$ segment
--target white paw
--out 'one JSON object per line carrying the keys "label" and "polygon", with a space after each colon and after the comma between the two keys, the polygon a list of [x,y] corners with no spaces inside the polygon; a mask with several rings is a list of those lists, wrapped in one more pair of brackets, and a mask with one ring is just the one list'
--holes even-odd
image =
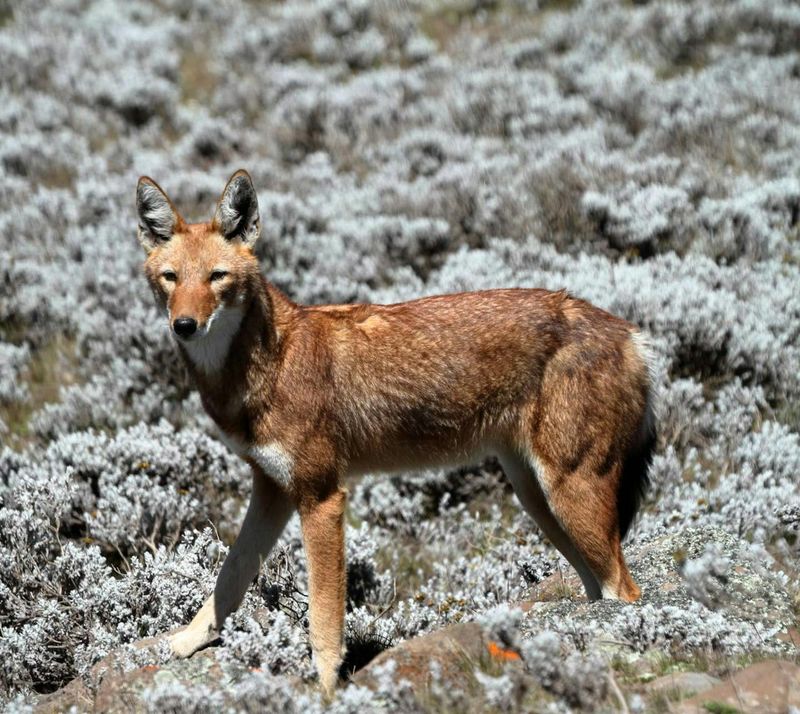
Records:
{"label": "white paw", "polygon": [[173,635],[169,636],[168,641],[173,654],[178,658],[186,658],[190,656],[208,640],[198,636],[197,633],[187,628]]}

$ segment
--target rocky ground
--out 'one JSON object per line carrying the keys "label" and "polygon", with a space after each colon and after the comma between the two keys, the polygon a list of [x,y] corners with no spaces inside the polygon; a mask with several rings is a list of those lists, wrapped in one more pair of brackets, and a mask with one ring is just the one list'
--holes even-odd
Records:
{"label": "rocky ground", "polygon": [[[745,558],[743,563],[713,576],[714,612],[702,610],[681,572],[685,558],[701,556],[710,543],[733,564],[741,554],[735,538],[716,528],[696,528],[643,544],[630,553],[634,573],[645,589],[645,605],[633,607],[614,602],[588,603],[582,595],[579,578],[571,572],[553,574],[535,586],[527,598],[473,621],[456,624],[410,639],[383,651],[348,679],[340,696],[348,706],[434,711],[546,711],[564,705],[596,711],[621,710],[699,712],[720,711],[786,712],[800,705],[800,638],[792,603],[775,586],[773,574]],[[113,654],[94,665],[88,674],[55,693],[41,698],[35,711],[56,712],[68,709],[117,712],[183,709],[187,693],[199,686],[219,694],[216,706],[242,707],[243,696],[224,696],[245,681],[248,691],[263,674],[259,667],[227,667],[221,664],[217,646],[209,647],[188,660],[163,662],[159,655],[159,637],[136,643],[141,651],[131,660],[123,651]],[[707,641],[689,644],[693,658],[673,658],[653,646],[665,639],[678,648],[687,646],[682,638],[692,636],[688,618],[705,617],[715,634]],[[773,654],[750,664],[747,656],[733,660],[713,654],[716,647],[750,638],[754,633]],[[282,711],[300,711],[306,703],[296,693],[283,692]],[[629,635],[654,611],[659,611],[661,622],[633,640]],[[264,607],[253,612],[254,619],[269,627],[270,615]],[[565,660],[562,637],[580,644]],[[298,691],[308,693],[308,686],[298,680],[293,683]],[[258,700],[248,700],[247,708],[258,709]],[[278,708],[278,702],[270,698],[269,705]]]}
{"label": "rocky ground", "polygon": [[[772,0],[407,2],[332,0],[287,3],[165,0],[0,2],[0,661],[0,706],[7,710],[229,711],[788,711],[798,708],[800,560],[800,11],[795,3]],[[349,485],[347,657],[337,697],[325,703],[316,689],[306,633],[306,566],[294,519],[218,643],[185,662],[170,661],[159,635],[185,624],[208,596],[251,489],[246,468],[221,444],[194,393],[142,277],[133,198],[137,177],[146,173],[161,183],[189,219],[208,219],[226,178],[240,166],[250,170],[258,190],[264,230],[256,249],[266,276],[301,302],[398,301],[421,295],[500,286],[563,287],[643,327],[658,357],[659,437],[648,496],[624,549],[644,596],[637,604],[585,601],[570,569],[522,511],[495,461],[456,470],[367,476]]]}

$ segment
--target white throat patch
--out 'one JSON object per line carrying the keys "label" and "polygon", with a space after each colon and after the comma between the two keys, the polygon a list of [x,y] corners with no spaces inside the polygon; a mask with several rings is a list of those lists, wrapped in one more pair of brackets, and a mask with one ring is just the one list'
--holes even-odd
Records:
{"label": "white throat patch", "polygon": [[204,328],[199,328],[196,334],[189,340],[180,342],[195,367],[207,373],[211,373],[221,369],[227,356],[233,338],[239,330],[243,317],[243,310],[239,307],[228,307],[221,305],[211,315]]}

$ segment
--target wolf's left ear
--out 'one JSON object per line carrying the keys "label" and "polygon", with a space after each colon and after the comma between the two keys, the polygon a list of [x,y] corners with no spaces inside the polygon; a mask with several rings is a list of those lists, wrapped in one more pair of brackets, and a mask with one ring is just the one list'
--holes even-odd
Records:
{"label": "wolf's left ear", "polygon": [[260,234],[260,219],[258,207],[257,195],[250,176],[245,170],[241,169],[230,178],[219,201],[213,221],[214,225],[225,238],[229,240],[239,239],[246,245],[252,248]]}
{"label": "wolf's left ear", "polygon": [[163,190],[149,177],[144,176],[139,179],[137,187],[136,200],[138,219],[138,237],[145,250],[149,252],[159,245],[170,240],[182,221],[174,206]]}

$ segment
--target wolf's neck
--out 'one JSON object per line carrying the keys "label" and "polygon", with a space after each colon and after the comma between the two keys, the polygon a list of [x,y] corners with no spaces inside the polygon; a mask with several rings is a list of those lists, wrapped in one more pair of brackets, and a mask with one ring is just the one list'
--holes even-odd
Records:
{"label": "wolf's neck", "polygon": [[283,328],[298,308],[287,297],[260,277],[250,300],[239,308],[230,308],[220,315],[217,334],[206,336],[215,339],[207,344],[190,350],[194,343],[183,345],[184,357],[209,412],[230,411],[233,402],[239,402],[254,383],[258,382],[263,387],[274,376]]}

